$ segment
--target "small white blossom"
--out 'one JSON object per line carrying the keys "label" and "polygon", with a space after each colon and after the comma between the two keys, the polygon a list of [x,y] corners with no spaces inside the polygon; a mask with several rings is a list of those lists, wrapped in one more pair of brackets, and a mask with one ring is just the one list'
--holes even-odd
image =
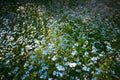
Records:
{"label": "small white blossom", "polygon": [[90,68],[84,65],[82,69],[85,71],[90,71]]}
{"label": "small white blossom", "polygon": [[20,7],[16,10],[19,11],[26,9],[22,6],[18,6]]}
{"label": "small white blossom", "polygon": [[28,50],[32,49],[32,46],[30,45],[26,45],[26,50]]}
{"label": "small white blossom", "polygon": [[88,41],[85,41],[85,44],[88,45]]}
{"label": "small white blossom", "polygon": [[104,54],[100,54],[98,55],[102,57],[103,55]]}
{"label": "small white blossom", "polygon": [[78,60],[80,59],[76,59],[75,61],[77,65],[81,65],[82,63]]}
{"label": "small white blossom", "polygon": [[54,44],[50,43],[48,45],[50,50],[51,49],[54,47]]}
{"label": "small white blossom", "polygon": [[76,46],[79,46],[79,44],[77,43],[73,44]]}
{"label": "small white blossom", "polygon": [[56,67],[58,71],[65,71],[65,69],[62,65],[58,64],[56,64]]}
{"label": "small white blossom", "polygon": [[78,69],[76,69],[76,72],[80,72],[80,70]]}
{"label": "small white blossom", "polygon": [[67,61],[67,57],[63,57],[65,58],[62,60]]}
{"label": "small white blossom", "polygon": [[35,39],[34,41],[36,44],[40,44],[39,41],[40,40]]}
{"label": "small white blossom", "polygon": [[69,67],[70,67],[73,68],[71,67],[76,67],[77,64],[75,63],[69,63]]}
{"label": "small white blossom", "polygon": [[84,54],[85,57],[88,57],[89,53],[86,51]]}
{"label": "small white blossom", "polygon": [[44,55],[48,55],[46,54],[50,51],[48,49],[46,50],[42,50],[42,54]]}
{"label": "small white blossom", "polygon": [[89,66],[94,64],[95,63],[91,62],[87,64]]}
{"label": "small white blossom", "polygon": [[57,60],[57,56],[54,55],[52,58],[53,61]]}
{"label": "small white blossom", "polygon": [[46,79],[48,77],[44,74],[39,77],[42,79]]}
{"label": "small white blossom", "polygon": [[15,38],[11,36],[10,40],[13,41],[14,39]]}
{"label": "small white blossom", "polygon": [[46,40],[44,39],[46,38],[42,38],[41,43],[44,44]]}
{"label": "small white blossom", "polygon": [[78,52],[76,50],[71,53],[73,57],[74,56],[77,55]]}
{"label": "small white blossom", "polygon": [[83,45],[82,48],[85,49],[86,49],[86,45]]}
{"label": "small white blossom", "polygon": [[66,47],[66,45],[62,42],[59,43],[59,47],[61,47],[63,49],[67,48]]}
{"label": "small white blossom", "polygon": [[92,57],[91,59],[92,61],[96,61],[100,58],[98,57]]}
{"label": "small white blossom", "polygon": [[24,65],[24,67],[30,66],[28,65],[30,64],[26,61]]}
{"label": "small white blossom", "polygon": [[97,78],[95,77],[93,78],[91,79],[93,80],[97,80]]}
{"label": "small white blossom", "polygon": [[97,50],[95,46],[92,46],[92,53],[97,53]]}
{"label": "small white blossom", "polygon": [[52,78],[48,78],[48,80],[55,80]]}
{"label": "small white blossom", "polygon": [[100,74],[102,70],[100,68],[96,68],[96,74]]}
{"label": "small white blossom", "polygon": [[107,47],[106,45],[107,51],[112,51],[113,50],[111,46],[107,45]]}
{"label": "small white blossom", "polygon": [[6,55],[6,58],[10,57],[10,53],[6,53],[5,57]]}
{"label": "small white blossom", "polygon": [[57,76],[57,77],[61,76],[59,77],[63,77],[63,73],[55,71],[53,71],[53,75]]}

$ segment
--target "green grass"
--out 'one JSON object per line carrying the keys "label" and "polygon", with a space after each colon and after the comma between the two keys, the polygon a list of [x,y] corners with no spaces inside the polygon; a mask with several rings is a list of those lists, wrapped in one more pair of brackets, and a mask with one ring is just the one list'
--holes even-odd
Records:
{"label": "green grass", "polygon": [[[82,5],[73,4],[69,5],[71,3],[65,3],[66,5],[58,8],[54,7],[58,5],[53,6],[45,3],[45,6],[41,5],[29,3],[21,6],[17,7],[14,12],[16,15],[13,20],[11,20],[1,16],[0,19],[1,24],[0,25],[0,61],[0,79],[3,80],[12,79],[19,80],[17,79],[26,80],[55,80],[102,80],[119,80],[120,71],[119,66],[120,68],[120,36],[119,19],[118,14],[119,16],[119,11],[108,8],[106,14],[104,14],[105,10],[97,12],[99,9],[99,7],[93,8],[92,2],[87,2],[86,0],[86,4]],[[73,5],[73,7],[70,6]]]}

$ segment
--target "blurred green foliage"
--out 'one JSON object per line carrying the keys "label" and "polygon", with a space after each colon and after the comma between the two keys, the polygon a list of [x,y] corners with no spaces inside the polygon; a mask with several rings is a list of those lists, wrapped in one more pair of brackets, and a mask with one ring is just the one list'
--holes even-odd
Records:
{"label": "blurred green foliage", "polygon": [[[9,10],[11,7],[6,10],[8,13],[3,15],[4,11],[0,17],[0,56],[0,79],[3,80],[11,79],[16,80],[20,79],[23,80],[62,80],[116,80],[120,80],[120,44],[120,23],[119,25],[120,20],[119,18],[120,14],[119,10],[113,9],[106,6],[107,5],[97,3],[95,0],[89,1],[85,1],[67,0],[68,1],[60,0],[56,1],[52,0],[39,0],[38,3],[26,3],[21,5],[21,3],[14,8],[14,10]],[[8,11],[12,12],[10,15]],[[83,4],[77,4],[81,2]],[[0,10],[2,11],[4,7]],[[11,14],[13,16],[11,19]]]}

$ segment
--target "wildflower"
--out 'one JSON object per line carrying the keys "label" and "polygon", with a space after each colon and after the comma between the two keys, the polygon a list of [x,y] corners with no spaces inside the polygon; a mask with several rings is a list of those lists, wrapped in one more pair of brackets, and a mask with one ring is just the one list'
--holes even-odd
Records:
{"label": "wildflower", "polygon": [[92,46],[92,53],[97,53],[97,50],[95,46]]}
{"label": "wildflower", "polygon": [[54,55],[52,59],[53,61],[57,60],[57,56]]}
{"label": "wildflower", "polygon": [[83,19],[83,23],[86,23],[87,21],[87,19]]}
{"label": "wildflower", "polygon": [[22,6],[21,6],[16,10],[19,11],[26,9]]}
{"label": "wildflower", "polygon": [[24,67],[30,66],[29,65],[28,61],[27,60],[24,65]]}
{"label": "wildflower", "polygon": [[41,75],[42,74],[42,70],[41,69],[37,71],[38,72],[36,73]]}
{"label": "wildflower", "polygon": [[73,68],[71,67],[76,67],[77,64],[75,63],[69,63],[69,67],[70,67]]}
{"label": "wildflower", "polygon": [[49,52],[48,48],[47,50],[43,50],[42,53],[43,54],[45,55]]}
{"label": "wildflower", "polygon": [[43,66],[42,69],[43,70],[47,70],[49,68],[47,66]]}
{"label": "wildflower", "polygon": [[77,65],[81,65],[81,61],[80,63],[79,59],[76,59],[75,61]]}
{"label": "wildflower", "polygon": [[52,78],[48,78],[48,80],[55,80]]}
{"label": "wildflower", "polygon": [[14,39],[15,38],[11,36],[7,36],[7,38],[9,41],[13,41]]}
{"label": "wildflower", "polygon": [[73,57],[74,56],[77,55],[78,52],[76,50],[71,53]]}
{"label": "wildflower", "polygon": [[14,72],[17,72],[19,69],[19,67],[15,67]]}
{"label": "wildflower", "polygon": [[89,52],[88,54],[87,50],[84,54],[85,57],[88,57]]}
{"label": "wildflower", "polygon": [[108,45],[106,46],[108,51],[112,51],[114,49],[110,48],[112,47]]}
{"label": "wildflower", "polygon": [[102,70],[98,68],[96,68],[96,74],[100,74]]}
{"label": "wildflower", "polygon": [[83,45],[82,48],[85,49],[86,49],[86,45]]}
{"label": "wildflower", "polygon": [[39,41],[36,39],[33,41],[37,44],[39,44]]}
{"label": "wildflower", "polygon": [[91,79],[93,80],[97,80],[97,78],[95,77],[93,78]]}
{"label": "wildflower", "polygon": [[91,62],[87,64],[89,66],[95,63]]}
{"label": "wildflower", "polygon": [[10,60],[5,60],[7,61],[2,64],[7,65],[10,63]]}
{"label": "wildflower", "polygon": [[26,50],[31,50],[32,48],[32,46],[30,45],[26,45]]}
{"label": "wildflower", "polygon": [[85,44],[88,45],[88,41],[85,41]]}
{"label": "wildflower", "polygon": [[77,46],[80,44],[76,43],[73,45]]}
{"label": "wildflower", "polygon": [[30,65],[29,67],[29,71],[31,71],[33,69],[33,65]]}
{"label": "wildflower", "polygon": [[10,57],[10,53],[6,53],[5,57],[6,55],[6,58]]}
{"label": "wildflower", "polygon": [[80,70],[78,69],[76,69],[76,72],[80,72]]}
{"label": "wildflower", "polygon": [[45,41],[45,38],[42,38],[41,43],[45,43],[46,39]]}
{"label": "wildflower", "polygon": [[28,71],[25,72],[26,76],[29,76],[30,72]]}
{"label": "wildflower", "polygon": [[53,71],[53,75],[57,76],[57,77],[61,76],[59,77],[63,77],[63,73],[55,71]]}
{"label": "wildflower", "polygon": [[76,80],[80,80],[80,78],[76,76],[75,79]]}
{"label": "wildflower", "polygon": [[67,48],[66,47],[64,43],[62,42],[59,43],[59,47],[61,47],[63,49]]}
{"label": "wildflower", "polygon": [[27,77],[25,73],[24,75],[23,75],[21,80],[26,80],[26,76]]}
{"label": "wildflower", "polygon": [[116,75],[115,74],[115,71],[113,70],[111,70],[112,74]]}
{"label": "wildflower", "polygon": [[65,71],[65,69],[62,65],[58,64],[56,64],[56,69],[57,67],[58,71]]}
{"label": "wildflower", "polygon": [[30,58],[31,60],[35,60],[36,59],[36,55],[31,55]]}
{"label": "wildflower", "polygon": [[50,50],[51,49],[54,47],[54,44],[50,43],[48,45]]}
{"label": "wildflower", "polygon": [[62,60],[67,61],[67,57],[63,57],[65,58]]}
{"label": "wildflower", "polygon": [[90,69],[90,68],[84,65],[82,69],[85,71],[89,71]]}
{"label": "wildflower", "polygon": [[42,79],[46,79],[48,77],[45,75],[41,75],[40,78]]}
{"label": "wildflower", "polygon": [[91,59],[95,64],[99,58],[100,57],[92,57]]}
{"label": "wildflower", "polygon": [[100,54],[98,55],[102,57],[103,55],[104,54]]}
{"label": "wildflower", "polygon": [[48,72],[46,71],[39,77],[42,79],[46,79],[47,77]]}

